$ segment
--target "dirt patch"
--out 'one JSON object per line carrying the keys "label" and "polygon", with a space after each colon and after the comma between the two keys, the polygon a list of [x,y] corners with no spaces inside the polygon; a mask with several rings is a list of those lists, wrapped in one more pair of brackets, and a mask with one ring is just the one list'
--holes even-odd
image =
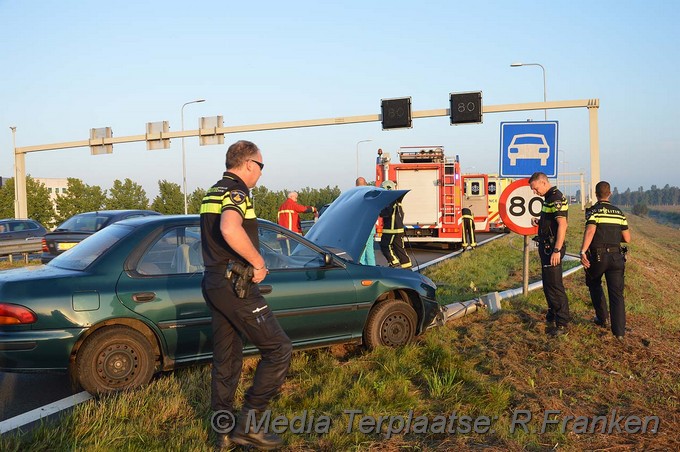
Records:
{"label": "dirt patch", "polygon": [[[658,416],[660,430],[656,433],[619,433],[615,424],[611,432],[583,434],[574,431],[574,422],[568,423],[561,448],[566,445],[568,450],[674,450],[680,449],[680,416],[679,412],[680,364],[680,332],[662,335],[653,320],[632,314],[628,322],[633,326],[623,342],[616,340],[609,330],[598,327],[583,319],[574,322],[567,337],[554,339],[546,336],[542,314],[522,308],[510,308],[484,320],[470,315],[454,325],[446,325],[458,333],[465,334],[466,342],[474,345],[457,349],[464,359],[478,361],[480,371],[494,380],[501,381],[510,388],[512,395],[510,411],[527,410],[535,415],[550,410],[559,411],[559,418],[582,416],[591,420],[594,416],[637,417],[644,419]],[[501,444],[510,451],[519,445],[510,438],[499,438],[486,444],[493,447]],[[470,447],[469,439],[454,442],[459,446]],[[544,449],[537,444],[538,451]]]}

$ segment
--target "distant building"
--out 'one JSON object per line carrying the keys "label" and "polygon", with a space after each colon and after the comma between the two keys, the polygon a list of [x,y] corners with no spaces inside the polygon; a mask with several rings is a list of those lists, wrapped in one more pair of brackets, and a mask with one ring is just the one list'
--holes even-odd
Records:
{"label": "distant building", "polygon": [[56,200],[58,195],[66,194],[68,185],[68,179],[64,178],[34,178],[34,180],[45,185],[49,193],[50,199],[56,207]]}

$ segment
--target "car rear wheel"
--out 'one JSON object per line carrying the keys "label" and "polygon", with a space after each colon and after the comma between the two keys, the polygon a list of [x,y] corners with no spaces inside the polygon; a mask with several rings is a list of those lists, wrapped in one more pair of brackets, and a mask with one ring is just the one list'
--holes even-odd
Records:
{"label": "car rear wheel", "polygon": [[401,346],[410,343],[415,336],[417,317],[416,313],[412,306],[405,302],[392,299],[380,303],[373,308],[369,314],[367,322],[364,331],[364,342],[367,348],[371,349],[381,345],[393,347]]}
{"label": "car rear wheel", "polygon": [[133,329],[122,326],[114,326],[105,328],[94,333],[85,342],[78,353],[77,362],[77,380],[83,389],[93,394],[103,394],[133,388],[147,384],[154,374],[154,359],[151,345],[144,335]]}

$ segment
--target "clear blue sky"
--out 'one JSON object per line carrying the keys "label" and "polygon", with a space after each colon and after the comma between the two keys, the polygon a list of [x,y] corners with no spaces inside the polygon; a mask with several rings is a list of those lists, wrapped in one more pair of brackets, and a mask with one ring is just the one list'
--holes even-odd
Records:
{"label": "clear blue sky", "polygon": [[[680,26],[679,1],[450,1],[264,1],[260,2],[155,0],[139,2],[0,0],[0,176],[13,176],[11,125],[17,127],[17,147],[88,139],[90,128],[112,126],[115,137],[144,134],[146,122],[168,120],[172,131],[180,130],[180,107],[186,102],[203,97],[207,101],[184,108],[185,129],[197,129],[199,116],[223,115],[226,126],[375,114],[379,114],[381,98],[412,96],[414,111],[447,108],[449,92],[482,91],[485,106],[542,101],[543,81],[539,66],[511,68],[511,62],[540,63],[546,68],[547,100],[599,99],[599,139],[601,151],[601,177],[620,189],[680,184],[680,127],[677,123]],[[360,174],[374,180],[375,151],[380,148],[395,155],[399,146],[444,145],[449,155],[459,154],[465,172],[498,172],[500,121],[543,120],[543,111],[485,115],[483,125],[450,126],[447,117],[416,119],[411,130],[382,131],[379,123],[282,130],[225,136],[225,146],[199,146],[196,138],[186,138],[188,189],[206,188],[221,176],[227,145],[238,139],[251,139],[261,147],[266,165],[260,184],[274,190],[340,186],[343,190],[352,186],[356,173],[356,148],[358,140],[374,140],[360,145]],[[27,173],[35,177],[75,177],[108,189],[114,180],[129,178],[143,185],[151,199],[161,178],[181,184],[181,140],[173,140],[171,150],[147,151],[145,143],[117,144],[112,155],[91,156],[88,148],[31,153],[26,156]],[[549,110],[549,118],[560,121],[560,171],[589,170],[589,137],[587,109]]]}

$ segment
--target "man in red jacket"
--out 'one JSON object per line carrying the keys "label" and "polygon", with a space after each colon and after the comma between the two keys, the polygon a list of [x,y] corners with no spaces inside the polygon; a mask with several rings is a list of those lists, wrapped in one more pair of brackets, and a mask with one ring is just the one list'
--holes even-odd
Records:
{"label": "man in red jacket", "polygon": [[306,206],[302,205],[297,202],[298,197],[298,193],[293,191],[288,194],[288,198],[280,207],[278,211],[278,224],[302,235],[301,223],[299,215],[301,213],[309,213],[318,211],[314,206]]}

